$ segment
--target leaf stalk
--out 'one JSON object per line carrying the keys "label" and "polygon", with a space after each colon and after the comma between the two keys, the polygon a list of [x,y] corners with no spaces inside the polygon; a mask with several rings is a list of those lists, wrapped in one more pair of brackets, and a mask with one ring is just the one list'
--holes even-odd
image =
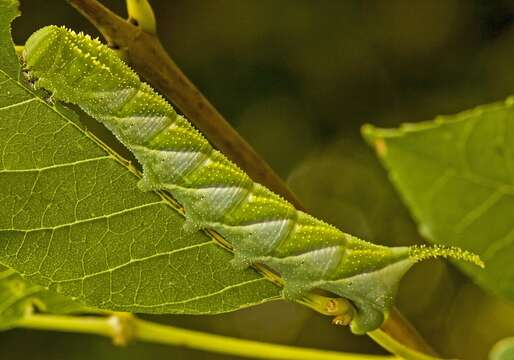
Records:
{"label": "leaf stalk", "polygon": [[18,327],[30,329],[92,334],[112,338],[115,345],[126,345],[132,341],[138,341],[175,346],[182,346],[187,348],[243,357],[259,359],[298,360],[401,360],[397,357],[361,354],[353,354],[319,350],[310,348],[301,348],[239,339],[189,330],[166,325],[158,324],[139,319],[132,315],[124,313],[114,313],[108,317],[50,315],[40,314],[32,315],[20,321]]}
{"label": "leaf stalk", "polygon": [[397,341],[381,329],[378,329],[368,333],[368,337],[369,336],[378,344],[389,351],[405,359],[412,360],[444,360],[438,357],[435,357],[418,352],[411,349]]}

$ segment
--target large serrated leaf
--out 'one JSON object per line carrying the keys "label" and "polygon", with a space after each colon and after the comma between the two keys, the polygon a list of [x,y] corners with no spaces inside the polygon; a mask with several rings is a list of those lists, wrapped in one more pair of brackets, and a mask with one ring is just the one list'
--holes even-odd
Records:
{"label": "large serrated leaf", "polygon": [[80,125],[74,112],[59,106],[53,106],[35,95],[20,79],[20,68],[9,33],[9,24],[16,13],[16,2],[0,0],[0,134],[0,262],[16,270],[35,283],[76,298],[93,307],[136,312],[205,314],[230,311],[279,297],[279,288],[252,270],[238,271],[228,263],[232,256],[202,232],[187,234],[182,231],[183,219],[170,199],[163,194],[142,192],[137,189],[138,175],[129,164],[100,142]]}
{"label": "large serrated leaf", "polygon": [[424,235],[434,243],[458,246],[478,253],[486,264],[485,269],[478,269],[460,263],[461,267],[482,286],[514,301],[514,111],[512,99],[502,103],[488,105],[453,116],[442,116],[431,122],[406,125],[397,130],[377,129],[369,126],[364,129],[365,136],[374,144],[378,154],[390,172],[390,177],[416,218]]}

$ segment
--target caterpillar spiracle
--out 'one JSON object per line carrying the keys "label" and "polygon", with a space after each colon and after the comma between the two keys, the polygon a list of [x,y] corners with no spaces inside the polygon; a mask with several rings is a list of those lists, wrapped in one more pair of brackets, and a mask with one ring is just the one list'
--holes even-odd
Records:
{"label": "caterpillar spiracle", "polygon": [[191,230],[203,228],[214,230],[232,245],[234,256],[233,263],[241,268],[259,262],[280,274],[285,283],[283,293],[286,298],[294,299],[315,288],[326,290],[351,301],[356,310],[350,325],[354,334],[367,332],[381,326],[390,308],[400,279],[415,262],[433,256],[451,256],[481,265],[480,258],[460,249],[409,247],[388,248],[363,241],[299,210],[264,186],[254,182],[245,173],[218,151],[182,116],[177,114],[175,110],[107,47],[97,40],[61,27],[51,26],[38,30],[27,40],[23,55],[27,70],[38,86],[50,91],[55,99],[77,105],[88,114],[106,126],[132,152],[143,167],[143,177],[139,184],[142,190],[166,190],[185,208],[186,220],[185,227]]}

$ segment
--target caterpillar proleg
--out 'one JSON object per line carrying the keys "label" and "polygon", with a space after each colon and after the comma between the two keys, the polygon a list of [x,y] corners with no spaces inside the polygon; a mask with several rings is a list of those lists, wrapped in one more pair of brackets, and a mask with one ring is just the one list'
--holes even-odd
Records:
{"label": "caterpillar proleg", "polygon": [[60,27],[48,26],[34,33],[27,41],[23,55],[29,75],[37,80],[36,85],[49,91],[55,99],[77,105],[88,114],[105,125],[132,152],[143,167],[143,178],[140,183],[141,190],[166,190],[185,208],[187,229],[207,228],[216,231],[233,247],[235,265],[242,267],[261,262],[284,278],[284,297],[295,300],[306,292],[316,288],[328,291],[350,300],[356,308],[356,313],[351,322],[351,330],[356,333],[368,332],[380,326],[392,305],[399,280],[415,262],[433,256],[451,256],[481,265],[480,259],[473,254],[456,249],[408,247],[388,248],[363,241],[301,211],[262,185],[254,182],[245,173],[218,151],[183,117],[177,114],[165,100],[146,84],[106,46],[86,35],[78,34]]}

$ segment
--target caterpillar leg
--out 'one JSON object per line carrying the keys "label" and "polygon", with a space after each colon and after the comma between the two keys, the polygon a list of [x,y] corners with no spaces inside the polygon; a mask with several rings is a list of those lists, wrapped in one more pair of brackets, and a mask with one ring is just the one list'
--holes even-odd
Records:
{"label": "caterpillar leg", "polygon": [[346,313],[344,314],[338,315],[333,318],[332,323],[339,326],[349,326],[353,318],[353,314],[351,313]]}
{"label": "caterpillar leg", "polygon": [[320,295],[312,292],[304,295],[298,302],[303,304],[322,314],[334,317],[332,321],[335,325],[345,326],[350,324],[356,314],[356,310],[350,301],[340,297],[336,298]]}
{"label": "caterpillar leg", "polygon": [[125,48],[123,48],[118,45],[114,43],[109,43],[108,45],[109,47],[117,56],[119,58],[125,62],[128,62],[128,56],[127,49]]}
{"label": "caterpillar leg", "polygon": [[315,287],[315,284],[304,282],[306,281],[297,281],[285,278],[285,283],[282,292],[284,298],[292,301],[296,301],[302,297],[306,293],[310,290]]}
{"label": "caterpillar leg", "polygon": [[281,258],[271,257],[263,262],[270,267],[278,271],[284,280],[285,284],[283,291],[284,298],[295,300],[310,290],[323,284],[325,276],[332,273],[334,269],[339,263],[344,250],[337,246],[332,246],[303,253],[298,255]]}
{"label": "caterpillar leg", "polygon": [[[205,228],[205,222],[200,221],[202,215],[194,213],[194,207],[185,207],[185,221],[183,225],[181,230],[184,235],[189,235],[202,229]],[[142,179],[137,183],[138,188],[143,192],[152,191],[156,190],[161,189],[157,177],[153,175],[151,169],[144,168],[144,170]]]}
{"label": "caterpillar leg", "polygon": [[181,231],[186,234],[184,235],[189,235],[195,232],[200,231],[203,227],[201,223],[197,221],[196,221],[192,218],[188,217],[186,213],[185,223],[184,221]]}
{"label": "caterpillar leg", "polygon": [[143,177],[138,181],[137,186],[139,190],[145,192],[157,190],[159,188],[158,184],[157,180],[158,181],[156,177],[151,175],[151,170],[144,168],[143,175]]}
{"label": "caterpillar leg", "polygon": [[234,256],[230,263],[234,268],[239,270],[243,270],[249,267],[252,263],[251,259],[243,255],[241,252],[235,251]]}

